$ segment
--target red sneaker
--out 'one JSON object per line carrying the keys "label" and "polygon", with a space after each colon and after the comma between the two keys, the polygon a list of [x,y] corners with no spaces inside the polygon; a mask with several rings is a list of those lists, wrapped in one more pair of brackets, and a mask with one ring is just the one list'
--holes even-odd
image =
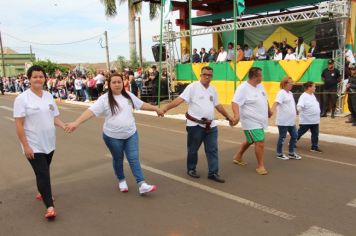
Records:
{"label": "red sneaker", "polygon": [[52,207],[51,209],[47,209],[47,213],[46,211],[45,217],[47,220],[51,220],[55,219],[56,215],[57,215],[54,209]]}

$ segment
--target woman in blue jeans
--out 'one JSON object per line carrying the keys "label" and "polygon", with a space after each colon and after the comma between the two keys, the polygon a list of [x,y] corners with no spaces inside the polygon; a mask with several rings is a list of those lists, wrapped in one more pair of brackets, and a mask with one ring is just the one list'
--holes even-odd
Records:
{"label": "woman in blue jeans", "polygon": [[108,92],[101,96],[99,98],[92,106],[81,114],[74,122],[67,124],[66,129],[65,127],[66,132],[72,132],[82,123],[95,116],[99,116],[102,112],[105,116],[105,121],[103,127],[103,138],[105,143],[112,154],[113,164],[113,168],[119,182],[119,188],[121,192],[128,192],[128,187],[124,173],[123,166],[124,152],[128,161],[129,165],[138,185],[139,193],[142,194],[155,191],[157,186],[153,185],[150,185],[146,183],[143,175],[139,159],[139,151],[138,136],[132,109],[138,109],[152,111],[156,111],[159,116],[163,115],[158,108],[142,101],[132,94],[124,89],[123,82],[123,78],[121,74],[115,73],[109,77],[108,84]]}
{"label": "woman in blue jeans", "polygon": [[[292,91],[291,90],[293,87],[293,81],[291,77],[284,77],[280,83],[280,87],[281,89],[278,93],[272,108],[273,113],[277,108],[276,122],[279,132],[279,136],[277,144],[277,153],[276,157],[279,159],[284,160],[292,159],[299,160],[302,158],[297,154],[295,152],[295,148],[298,136],[296,126],[296,106]],[[286,138],[287,132],[291,135],[289,146],[288,155],[283,154],[283,145]]]}

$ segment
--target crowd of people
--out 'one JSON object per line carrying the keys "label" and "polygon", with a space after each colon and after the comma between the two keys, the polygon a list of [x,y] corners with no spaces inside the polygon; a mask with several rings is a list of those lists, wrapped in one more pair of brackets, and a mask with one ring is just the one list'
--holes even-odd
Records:
{"label": "crowd of people", "polygon": [[[48,76],[44,85],[44,89],[50,93],[54,98],[58,98],[64,100],[88,102],[97,100],[101,95],[108,91],[108,77],[110,73],[101,72],[96,74],[71,71],[66,73],[57,72],[52,76]],[[135,71],[127,69],[122,73],[124,80],[125,90],[131,92],[146,101],[157,104],[158,100],[158,87],[159,73],[156,66],[152,65],[150,68],[143,72],[140,68]],[[15,77],[4,77],[0,78],[0,88],[2,95],[4,92],[17,93],[21,93],[30,88],[30,82],[28,76],[21,74]],[[168,82],[169,76],[165,67],[162,72],[161,85],[161,99],[168,99]]]}
{"label": "crowd of people", "polygon": [[[287,38],[283,39],[282,42],[274,41],[271,46],[267,49],[264,47],[263,42],[259,43],[254,53],[252,48],[248,46],[250,45],[237,43],[235,48],[233,42],[229,42],[226,50],[222,45],[217,52],[216,49],[212,48],[207,52],[205,48],[201,48],[200,53],[195,47],[191,56],[186,48],[183,49],[181,60],[182,63],[186,63],[219,62],[234,61],[236,52],[236,61],[265,60],[300,60],[310,58],[332,58],[332,54],[331,51],[323,51],[318,46],[316,40],[312,40],[310,43],[310,47],[308,51],[305,50],[303,37],[298,37],[295,41],[294,47],[287,43]],[[355,63],[355,58],[350,49],[345,51],[349,63]]]}

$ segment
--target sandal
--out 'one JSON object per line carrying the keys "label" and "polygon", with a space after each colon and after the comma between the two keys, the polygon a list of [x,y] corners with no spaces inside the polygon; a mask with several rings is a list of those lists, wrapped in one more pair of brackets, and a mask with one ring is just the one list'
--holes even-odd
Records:
{"label": "sandal", "polygon": [[57,215],[54,209],[53,208],[51,209],[47,209],[47,211],[45,215],[45,218],[49,220],[51,220],[55,219],[56,215]]}
{"label": "sandal", "polygon": [[243,166],[247,165],[247,163],[246,162],[242,160],[238,160],[234,159],[233,162],[235,164]]}
{"label": "sandal", "polygon": [[256,171],[259,175],[266,175],[269,173],[265,170],[267,169],[261,168],[257,168]]}

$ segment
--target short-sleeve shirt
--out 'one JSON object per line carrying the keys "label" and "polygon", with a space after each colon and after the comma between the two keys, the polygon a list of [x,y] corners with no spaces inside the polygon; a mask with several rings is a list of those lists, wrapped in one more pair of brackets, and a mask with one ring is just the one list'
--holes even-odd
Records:
{"label": "short-sleeve shirt", "polygon": [[[101,96],[99,98],[89,109],[93,112],[96,117],[103,113],[105,116],[105,121],[103,125],[103,130],[104,134],[112,138],[119,139],[126,139],[132,136],[136,132],[136,128],[135,121],[133,114],[133,106],[135,109],[139,109],[143,106],[143,101],[142,101],[130,92],[127,92],[132,100],[128,99],[122,95],[114,95],[114,98],[117,103],[119,108],[118,107],[114,116],[111,111],[108,99],[108,93]],[[134,103],[132,107],[132,102]]]}
{"label": "short-sleeve shirt", "polygon": [[292,91],[287,91],[283,89],[281,89],[278,93],[275,102],[278,103],[277,110],[276,121],[276,125],[281,126],[294,126],[296,123],[296,107],[295,102]]}
{"label": "short-sleeve shirt", "polygon": [[233,102],[239,105],[240,119],[243,130],[250,130],[263,128],[264,129],[268,127],[268,102],[266,93],[262,84],[258,84],[256,87],[252,85],[245,81],[241,86],[239,86],[235,92],[232,102]]}
{"label": "short-sleeve shirt", "polygon": [[320,122],[320,106],[314,94],[309,94],[304,92],[300,97],[298,101],[297,108],[298,106],[300,120],[299,124],[319,124]]}
{"label": "short-sleeve shirt", "polygon": [[[219,105],[218,96],[216,91],[214,87],[210,85],[207,89],[202,85],[200,81],[192,83],[188,85],[180,96],[188,105],[188,113],[192,116],[197,119],[207,118],[208,120],[212,120],[211,127],[215,127],[216,125],[214,118],[214,112],[215,106]],[[188,120],[186,126],[195,126],[198,124],[192,121]],[[200,126],[205,127],[204,125],[200,124]]]}
{"label": "short-sleeve shirt", "polygon": [[14,108],[13,113],[14,118],[25,118],[24,126],[25,134],[29,145],[32,149],[34,153],[43,153],[47,154],[55,150],[56,135],[56,131],[54,123],[54,118],[59,115],[58,108],[51,94],[46,91],[43,91],[42,98],[38,96],[29,89],[16,97],[14,104]]}
{"label": "short-sleeve shirt", "polygon": [[337,84],[340,77],[340,73],[338,69],[334,68],[333,70],[329,70],[328,68],[322,72],[322,76],[325,80],[324,81],[324,89],[337,89]]}

